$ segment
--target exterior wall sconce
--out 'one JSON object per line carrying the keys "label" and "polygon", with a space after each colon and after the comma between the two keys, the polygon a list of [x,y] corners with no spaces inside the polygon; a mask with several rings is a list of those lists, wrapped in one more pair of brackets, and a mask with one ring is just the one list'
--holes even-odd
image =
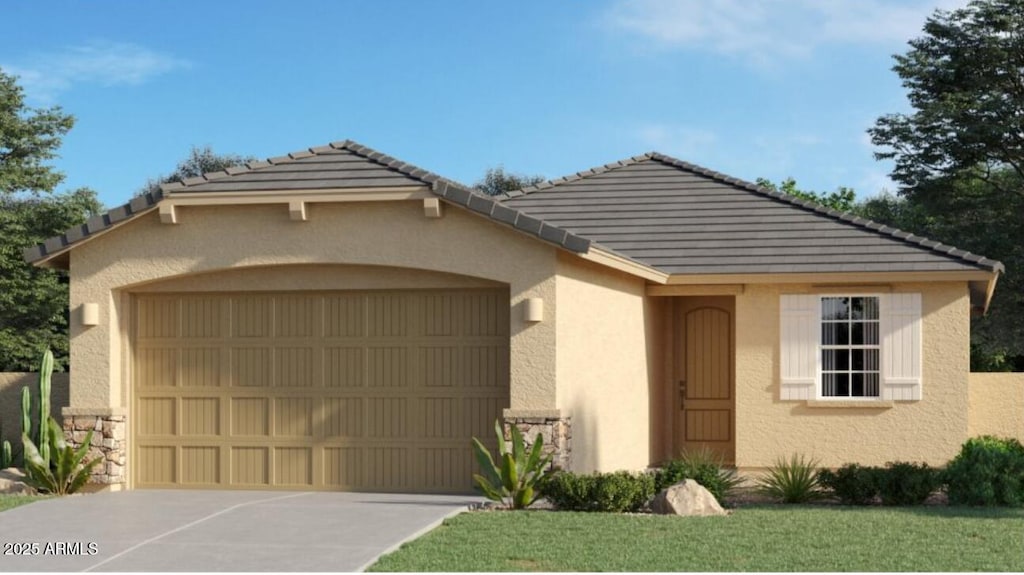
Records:
{"label": "exterior wall sconce", "polygon": [[524,314],[524,321],[534,323],[543,321],[544,309],[542,298],[530,298],[525,301]]}
{"label": "exterior wall sconce", "polygon": [[94,326],[99,325],[99,307],[97,303],[85,303],[81,305],[81,324],[84,326]]}

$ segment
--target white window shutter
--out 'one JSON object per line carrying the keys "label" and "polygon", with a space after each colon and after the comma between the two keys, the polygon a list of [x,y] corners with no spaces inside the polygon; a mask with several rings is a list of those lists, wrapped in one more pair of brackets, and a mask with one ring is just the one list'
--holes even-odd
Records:
{"label": "white window shutter", "polygon": [[819,358],[820,322],[820,297],[813,295],[803,295],[783,294],[780,300],[781,324],[780,345],[780,379],[781,385],[780,400],[810,400],[816,397],[817,374]]}
{"label": "white window shutter", "polygon": [[890,400],[920,400],[922,396],[922,388],[921,293],[892,293],[884,296],[881,317],[882,345],[882,398]]}

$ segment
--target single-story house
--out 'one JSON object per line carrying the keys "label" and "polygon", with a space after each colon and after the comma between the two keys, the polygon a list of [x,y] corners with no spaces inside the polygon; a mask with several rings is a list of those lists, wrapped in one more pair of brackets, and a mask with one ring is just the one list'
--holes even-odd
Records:
{"label": "single-story house", "polygon": [[969,325],[971,314],[985,311],[1003,267],[999,262],[786,196],[658,153],[649,153],[497,197],[489,197],[349,140],[166,185],[25,252],[35,265],[69,270],[72,314],[70,404],[64,411],[65,429],[74,442],[90,428],[104,431],[95,448],[108,459],[94,479],[120,489],[163,487],[358,490],[467,491],[473,464],[470,437],[491,438],[496,418],[543,435],[559,466],[579,471],[642,469],[691,448],[708,447],[741,470],[764,469],[778,458],[801,452],[828,466],[907,460],[943,465],[1003,398],[969,398]]}

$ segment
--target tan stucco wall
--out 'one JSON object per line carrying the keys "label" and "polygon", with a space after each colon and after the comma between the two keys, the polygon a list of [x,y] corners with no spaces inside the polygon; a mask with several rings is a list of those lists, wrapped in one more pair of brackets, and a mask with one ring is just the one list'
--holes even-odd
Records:
{"label": "tan stucco wall", "polygon": [[651,460],[652,442],[652,398],[660,387],[660,346],[649,340],[657,334],[658,321],[652,326],[645,325],[645,316],[659,316],[648,308],[659,304],[647,302],[643,280],[586,262],[564,254],[558,260],[557,297],[558,301],[557,350],[558,407],[572,415],[572,469],[581,472],[645,468]]}
{"label": "tan stucco wall", "polygon": [[969,381],[969,423],[968,428],[969,436],[992,435],[1003,437],[1012,437],[1024,442],[1024,373],[971,373]]}
{"label": "tan stucco wall", "polygon": [[876,465],[895,460],[923,461],[935,465],[945,464],[958,450],[968,433],[969,305],[967,284],[962,282],[924,284],[895,284],[892,291],[922,292],[923,400],[897,403],[887,409],[809,407],[805,401],[779,401],[779,294],[784,293],[815,293],[812,286],[748,285],[744,293],[736,296],[736,404],[737,466],[741,468],[762,468],[772,465],[776,459],[798,453],[817,458],[822,465],[833,467],[849,462]]}
{"label": "tan stucco wall", "polygon": [[[38,373],[8,372],[0,372],[0,437],[10,441],[14,452],[20,452],[21,422],[21,403],[22,389],[27,386],[30,391],[33,409],[32,414],[33,423],[37,420],[36,411],[38,404]],[[51,374],[51,415],[61,422],[61,408],[68,406],[69,396],[69,374],[64,372]]]}
{"label": "tan stucco wall", "polygon": [[[462,287],[476,283],[509,285],[511,301],[511,407],[521,409],[550,409],[555,407],[555,287],[556,249],[461,209],[449,207],[441,219],[425,219],[420,201],[321,204],[309,205],[309,222],[290,221],[286,204],[178,208],[178,225],[162,224],[153,212],[80,246],[71,252],[71,405],[75,407],[127,407],[127,363],[120,359],[127,352],[128,292],[163,288],[150,283],[170,279],[167,286],[181,288],[192,280],[178,276],[257,266],[277,266],[213,276],[195,276],[196,288],[280,289],[284,286],[320,289],[338,281],[342,287],[366,289],[383,286],[438,287],[447,281]],[[522,322],[522,299],[543,297],[548,321],[533,325]],[[99,303],[101,323],[96,327],[83,327],[78,319],[78,308],[85,302]],[[307,264],[352,264],[348,269],[311,266]],[[467,277],[455,278],[434,273],[419,274],[409,270],[425,270]],[[409,269],[384,271],[370,266],[380,265]]]}

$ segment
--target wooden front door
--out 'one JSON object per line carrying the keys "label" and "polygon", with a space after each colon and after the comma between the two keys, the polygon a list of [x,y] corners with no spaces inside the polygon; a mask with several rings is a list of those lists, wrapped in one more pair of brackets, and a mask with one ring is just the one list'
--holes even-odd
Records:
{"label": "wooden front door", "polygon": [[730,297],[688,297],[679,299],[676,308],[676,353],[675,370],[677,383],[675,429],[675,451],[709,449],[719,453],[726,464],[734,464],[735,458],[734,416],[735,410],[733,313],[735,301]]}

